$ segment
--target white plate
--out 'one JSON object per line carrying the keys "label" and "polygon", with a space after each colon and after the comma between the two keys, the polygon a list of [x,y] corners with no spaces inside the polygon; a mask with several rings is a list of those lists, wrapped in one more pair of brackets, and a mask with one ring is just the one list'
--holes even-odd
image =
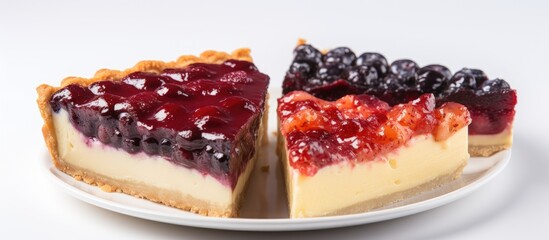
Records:
{"label": "white plate", "polygon": [[[365,213],[339,216],[298,219],[288,219],[288,214],[286,196],[282,176],[281,167],[275,154],[275,138],[274,134],[269,134],[269,143],[262,152],[264,153],[256,165],[250,180],[246,196],[240,214],[241,218],[227,218],[207,217],[190,213],[145,200],[119,193],[106,193],[95,187],[76,180],[61,172],[54,167],[49,158],[44,159],[44,166],[51,174],[51,179],[61,187],[67,193],[85,202],[116,212],[136,217],[160,222],[204,228],[235,230],[264,231],[282,231],[305,230],[335,228],[377,222],[402,217],[435,208],[450,203],[471,193],[489,181],[505,168],[510,159],[511,150],[504,151],[487,158],[471,158],[463,173],[462,177],[452,182],[438,188],[376,210]],[[275,109],[277,94],[271,94],[270,105],[269,133],[276,131]],[[270,166],[267,172],[260,170],[264,166]],[[280,93],[280,89],[276,89],[270,93]]]}

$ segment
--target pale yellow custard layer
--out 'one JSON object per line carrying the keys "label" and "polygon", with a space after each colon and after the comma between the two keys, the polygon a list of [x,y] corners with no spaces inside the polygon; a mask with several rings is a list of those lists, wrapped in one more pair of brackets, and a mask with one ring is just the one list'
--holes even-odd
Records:
{"label": "pale yellow custard layer", "polygon": [[213,177],[195,170],[176,165],[159,156],[151,156],[144,153],[131,154],[123,150],[107,146],[96,140],[86,139],[69,121],[69,117],[66,111],[61,109],[59,113],[52,114],[56,132],[59,154],[59,158],[70,165],[86,171],[124,182],[130,182],[178,193],[183,198],[189,197],[207,202],[219,208],[230,208],[243,189],[245,183],[253,168],[253,164],[249,164],[241,175],[234,190],[230,186],[223,184]]}
{"label": "pale yellow custard layer", "polygon": [[[343,162],[321,168],[315,175],[311,176],[304,175],[289,165],[287,156],[284,156],[285,173],[290,211],[290,217],[294,218],[330,215],[351,207],[356,208],[357,204],[375,201],[379,199],[383,200],[387,196],[393,195],[415,189],[420,186],[430,186],[426,183],[435,182],[435,188],[438,180],[448,175],[451,180],[461,173],[461,169],[465,166],[469,158],[468,147],[467,128],[465,127],[446,140],[438,142],[429,134],[414,137],[404,146],[380,159],[361,161],[353,165],[348,162]],[[359,207],[356,209],[370,209],[367,207]],[[382,202],[382,205],[391,203]],[[284,148],[286,143],[282,141]]]}
{"label": "pale yellow custard layer", "polygon": [[486,146],[501,145],[507,148],[511,146],[512,144],[512,127],[510,126],[503,131],[497,134],[493,134],[485,135],[481,134],[475,135],[469,135],[469,145],[474,146]]}

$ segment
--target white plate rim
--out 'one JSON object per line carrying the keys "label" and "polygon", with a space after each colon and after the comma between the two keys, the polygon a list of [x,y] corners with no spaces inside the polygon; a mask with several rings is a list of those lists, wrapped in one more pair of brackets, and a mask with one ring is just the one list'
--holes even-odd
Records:
{"label": "white plate rim", "polygon": [[[473,192],[490,181],[506,167],[511,157],[511,149],[497,153],[502,158],[488,169],[485,174],[468,184],[445,194],[411,204],[385,209],[363,213],[337,216],[295,219],[285,218],[267,219],[245,218],[228,218],[208,217],[195,214],[175,214],[129,206],[121,203],[99,197],[78,188],[67,181],[78,182],[72,178],[66,181],[59,177],[62,172],[55,168],[49,159],[46,160],[44,166],[48,171],[51,180],[68,194],[84,202],[115,212],[139,218],[160,222],[195,227],[227,230],[250,231],[291,231],[325,229],[358,225],[388,220],[411,215],[445,205],[462,198]],[[141,199],[134,198],[138,201],[148,201]]]}

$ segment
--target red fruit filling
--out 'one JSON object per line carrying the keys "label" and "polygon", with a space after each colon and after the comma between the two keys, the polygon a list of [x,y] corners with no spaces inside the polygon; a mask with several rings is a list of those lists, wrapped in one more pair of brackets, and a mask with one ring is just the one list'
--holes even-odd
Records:
{"label": "red fruit filling", "polygon": [[453,102],[445,103],[437,109],[434,94],[424,94],[417,99],[405,104],[399,104],[392,107],[375,97],[367,95],[347,95],[335,101],[327,101],[319,99],[305,92],[299,91],[294,91],[279,99],[277,112],[280,123],[280,130],[287,143],[287,152],[290,165],[304,174],[313,175],[322,167],[343,161],[347,161],[351,163],[374,160],[404,145],[414,136],[431,133],[436,141],[443,141],[471,122],[469,113],[464,106]]}

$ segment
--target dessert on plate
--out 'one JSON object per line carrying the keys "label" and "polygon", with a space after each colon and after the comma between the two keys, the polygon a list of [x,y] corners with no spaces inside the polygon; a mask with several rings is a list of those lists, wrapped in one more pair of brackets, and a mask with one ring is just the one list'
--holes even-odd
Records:
{"label": "dessert on plate", "polygon": [[360,94],[364,93],[375,96],[391,105],[407,102],[417,98],[425,93],[434,93],[438,107],[447,102],[457,102],[467,107],[473,120],[469,127],[469,151],[472,156],[489,156],[499,151],[509,148],[512,143],[512,129],[515,112],[514,108],[517,102],[516,90],[512,89],[506,81],[501,79],[489,79],[483,71],[476,69],[464,68],[452,75],[451,71],[444,66],[435,64],[421,67],[415,62],[409,59],[402,59],[396,60],[389,64],[385,57],[379,53],[367,52],[358,55],[346,47],[340,47],[322,52],[301,39],[294,51],[294,59],[284,78],[283,87],[283,94],[296,90],[305,91],[317,97],[327,100],[334,100],[349,94]]}
{"label": "dessert on plate", "polygon": [[416,99],[409,102],[392,106],[370,95],[346,95],[334,101],[322,100],[302,91],[292,91],[278,100],[277,114],[280,130],[278,141],[278,153],[284,167],[284,171],[291,218],[313,217],[357,213],[374,209],[436,187],[459,177],[469,158],[468,149],[468,126],[471,120],[467,108],[460,104],[451,102],[442,103],[437,109],[434,94],[422,94]]}
{"label": "dessert on plate", "polygon": [[71,77],[62,80],[60,88],[43,84],[37,88],[39,109],[44,120],[43,135],[55,167],[79,180],[95,185],[106,191],[117,191],[203,215],[229,217],[236,216],[242,194],[258,154],[260,143],[265,134],[266,122],[266,100],[269,77],[259,71],[251,61],[248,49],[238,49],[230,54],[208,50],[199,56],[182,56],[174,62],[144,61],[124,71],[102,69],[91,79]]}

